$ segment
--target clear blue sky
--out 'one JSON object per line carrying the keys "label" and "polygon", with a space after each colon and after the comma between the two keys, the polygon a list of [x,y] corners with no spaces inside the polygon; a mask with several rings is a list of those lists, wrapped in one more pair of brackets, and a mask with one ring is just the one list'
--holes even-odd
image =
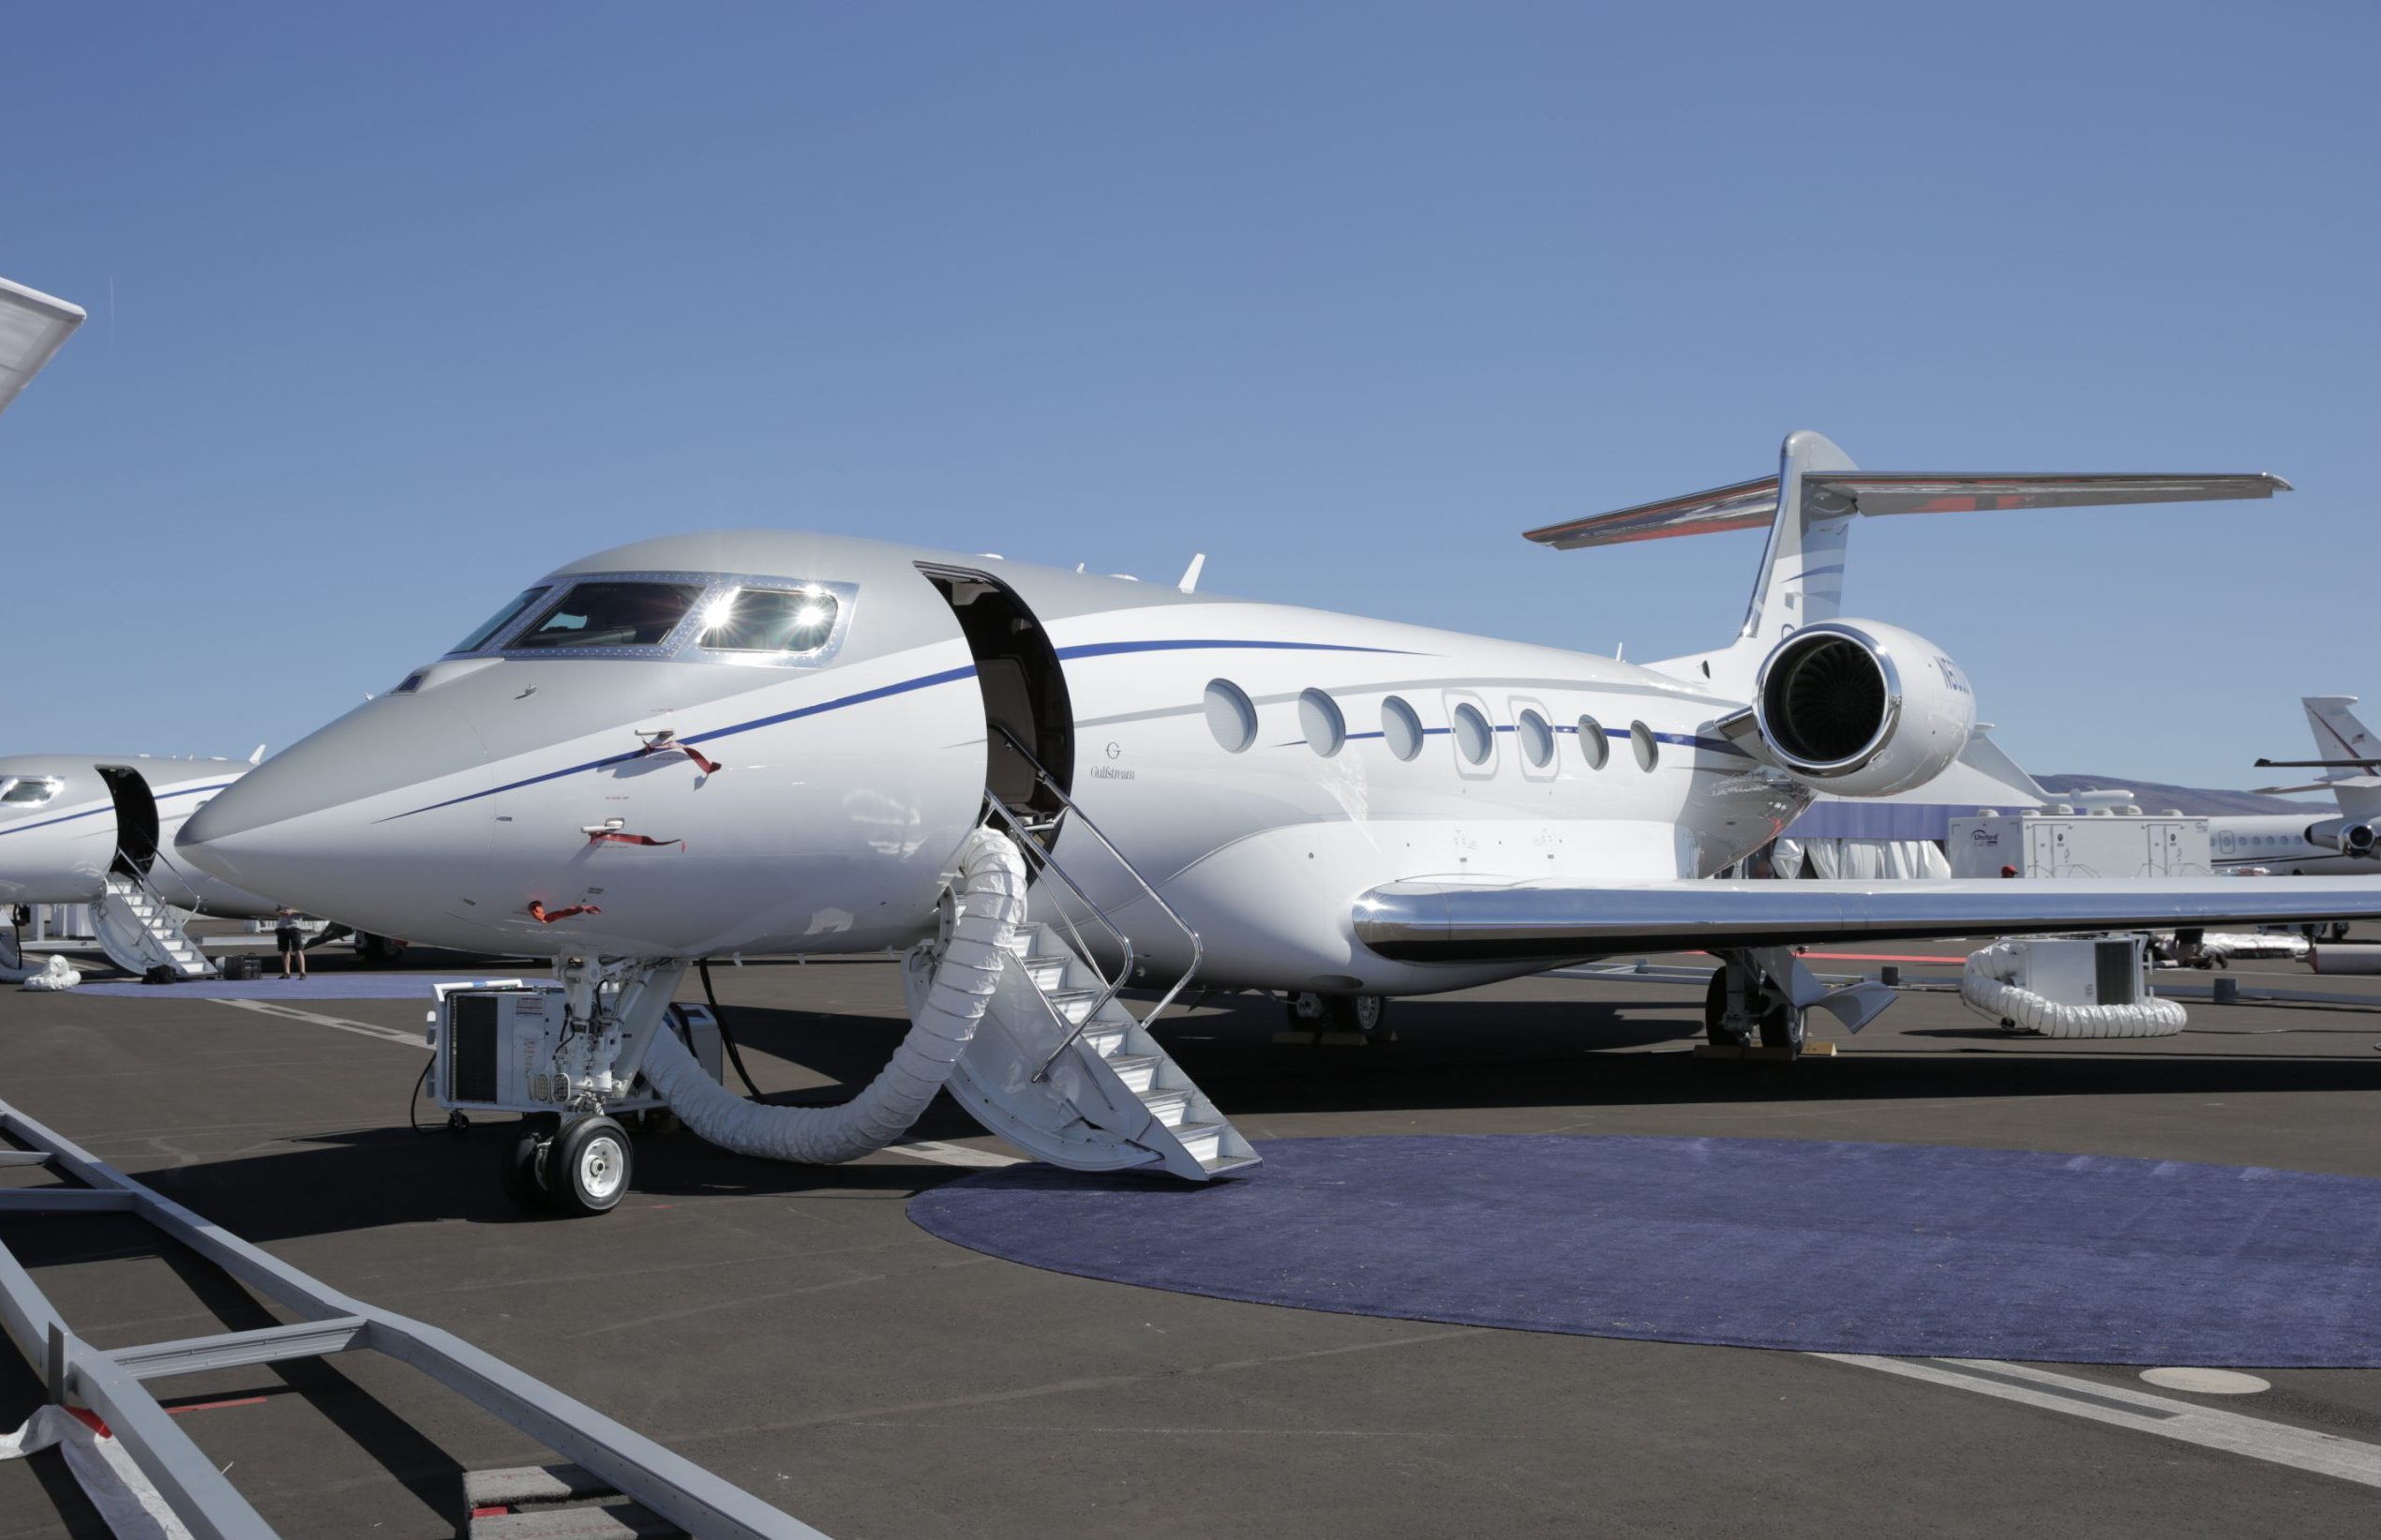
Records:
{"label": "clear blue sky", "polygon": [[2371,4],[1817,7],[1367,4],[198,7],[11,6],[9,89],[0,97],[0,274],[83,303],[93,319],[0,426],[12,749],[220,753],[287,743],[436,654],[530,576],[584,551],[662,531],[761,524],[865,533],[1171,580],[1202,549],[1209,589],[1655,658],[1731,635],[1760,548],[1753,534],[1558,556],[1519,539],[1534,524],[1765,472],[1785,430],[1816,426],[1873,469],[2274,470],[2300,489],[2270,503],[1895,520],[1857,531],[1848,606],[1924,630],[1966,664],[2004,744],[2031,767],[2239,786],[2254,755],[2302,751],[2300,693],[2380,693],[2374,471],[2381,417],[2380,13]]}

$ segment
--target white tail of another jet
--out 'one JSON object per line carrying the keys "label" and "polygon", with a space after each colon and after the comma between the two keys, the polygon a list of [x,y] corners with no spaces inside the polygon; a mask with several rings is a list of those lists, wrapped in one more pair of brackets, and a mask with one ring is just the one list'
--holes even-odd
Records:
{"label": "white tail of another jet", "polygon": [[2308,768],[2321,771],[2314,779],[2293,785],[2258,788],[2261,793],[2275,794],[2329,791],[2336,797],[2343,819],[2369,824],[2381,819],[2381,740],[2351,710],[2359,698],[2349,695],[2301,697],[2315,748],[2315,758],[2299,761],[2258,759],[2259,768]]}

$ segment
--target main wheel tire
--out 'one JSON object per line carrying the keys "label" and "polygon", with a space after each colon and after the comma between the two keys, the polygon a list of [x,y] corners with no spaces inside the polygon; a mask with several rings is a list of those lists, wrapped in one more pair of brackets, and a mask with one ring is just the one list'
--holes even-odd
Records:
{"label": "main wheel tire", "polygon": [[1799,1054],[1804,1039],[1806,1023],[1803,1012],[1796,1010],[1789,1003],[1780,1001],[1763,1013],[1759,1024],[1760,1040],[1764,1047],[1788,1049]]}
{"label": "main wheel tire", "polygon": [[546,1166],[547,1190],[556,1207],[567,1215],[589,1216],[605,1213],[616,1207],[627,1191],[633,1169],[630,1136],[621,1123],[609,1116],[596,1115],[579,1119],[565,1127],[550,1148]]}
{"label": "main wheel tire", "polygon": [[1743,1047],[1748,1042],[1748,1035],[1730,1031],[1724,1024],[1727,1009],[1727,966],[1723,964],[1714,970],[1707,988],[1704,1005],[1704,1020],[1708,1043],[1716,1047]]}
{"label": "main wheel tire", "polygon": [[532,1120],[526,1121],[504,1150],[501,1169],[501,1185],[507,1199],[525,1212],[547,1211],[551,1208],[543,1174],[543,1161],[551,1135]]}
{"label": "main wheel tire", "polygon": [[1385,1029],[1388,1003],[1386,997],[1374,994],[1332,996],[1335,1014],[1345,1028],[1361,1032],[1367,1039],[1378,1039]]}
{"label": "main wheel tire", "polygon": [[1327,997],[1312,992],[1295,992],[1286,995],[1284,1001],[1285,1018],[1288,1027],[1295,1030],[1321,1030],[1329,1024],[1330,1014]]}

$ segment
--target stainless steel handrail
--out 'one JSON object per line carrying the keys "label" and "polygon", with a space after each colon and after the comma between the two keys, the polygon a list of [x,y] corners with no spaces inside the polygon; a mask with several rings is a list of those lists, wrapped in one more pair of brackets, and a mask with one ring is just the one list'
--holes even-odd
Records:
{"label": "stainless steel handrail", "polygon": [[[1053,873],[1075,894],[1095,920],[1115,938],[1122,953],[1122,965],[1113,980],[1101,976],[1106,987],[1086,1014],[1086,1024],[1113,999],[1131,974],[1134,951],[1129,935],[1089,896],[1057,862],[1048,846],[1033,833],[1021,816],[996,795],[986,799],[1015,836],[1041,858],[1045,870]],[[1061,909],[1059,917],[1074,938],[1078,954],[1091,964],[1090,953],[1072,917]],[[1060,1052],[1079,1037],[1084,1024],[1068,1024],[1075,1028],[1060,1045]],[[1056,1052],[1032,1079],[1039,1083],[1057,1055]]]}
{"label": "stainless steel handrail", "polygon": [[[1161,894],[1090,816],[1086,815],[1013,732],[997,722],[988,725],[1002,735],[1033,770],[1038,780],[1081,825],[1094,836],[1166,918],[1181,931],[1190,945],[1190,964],[1141,1020],[1144,1025],[1155,1021],[1179,995],[1194,977],[1205,954],[1201,936]],[[1078,1039],[1099,1008],[1095,1007],[1044,1062],[1033,1078],[1038,1082],[1044,1078],[1056,1058]],[[1045,861],[1087,905],[1091,901],[1044,849]],[[1112,997],[1131,970],[1129,964],[1107,995]],[[1104,923],[1116,928],[1105,913],[1091,905]]]}

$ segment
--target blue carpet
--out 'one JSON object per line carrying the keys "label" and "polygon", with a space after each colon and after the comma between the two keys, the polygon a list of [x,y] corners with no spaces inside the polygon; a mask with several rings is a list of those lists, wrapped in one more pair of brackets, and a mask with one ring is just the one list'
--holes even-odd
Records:
{"label": "blue carpet", "polygon": [[1289,1140],[1260,1145],[1265,1163],[1245,1178],[1201,1185],[1019,1166],[975,1174],[913,1197],[907,1212],[927,1231],[981,1252],[1060,1272],[1196,1294],[1331,1311],[1617,1338],[1813,1351],[2114,1364],[2381,1367],[2381,1181],[2252,1168],[1969,1148],[1759,1140],[1562,1136],[1427,1136]]}
{"label": "blue carpet", "polygon": [[[175,999],[247,999],[297,1001],[412,998],[430,1002],[435,985],[478,980],[427,973],[355,974],[325,974],[317,977],[282,980],[273,974],[253,981],[202,980],[154,986],[130,981],[87,982],[71,991],[71,994],[149,998],[164,1002]],[[478,978],[524,978],[522,973],[492,972]]]}

